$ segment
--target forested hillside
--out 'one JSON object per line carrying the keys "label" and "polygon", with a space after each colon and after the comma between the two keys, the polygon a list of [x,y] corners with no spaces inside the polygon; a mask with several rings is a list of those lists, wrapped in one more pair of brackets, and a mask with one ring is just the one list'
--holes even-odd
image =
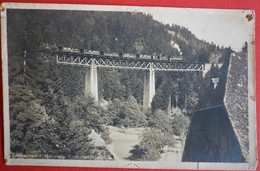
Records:
{"label": "forested hillside", "polygon": [[[50,57],[48,61],[44,60],[44,56],[38,50],[41,43],[76,48],[109,52],[139,54],[157,54],[179,56],[183,57],[183,62],[193,63],[197,62],[201,63],[212,62],[210,56],[220,53],[220,60],[225,61],[227,48],[217,46],[198,39],[187,29],[177,25],[166,25],[154,20],[151,15],[141,13],[119,12],[69,11],[21,10],[8,10],[8,60],[11,128],[11,150],[13,154],[35,154],[36,159],[41,154],[47,154],[56,159],[58,154],[61,158],[102,159],[112,159],[107,149],[95,148],[88,137],[92,128],[96,131],[109,143],[109,133],[105,126],[108,125],[130,127],[150,127],[158,132],[158,135],[172,134],[181,135],[187,127],[189,120],[187,116],[191,114],[198,104],[205,88],[211,80],[210,75],[204,80],[200,73],[168,72],[156,72],[156,93],[152,103],[152,112],[144,112],[142,108],[143,96],[143,84],[144,72],[136,70],[98,68],[98,86],[100,104],[95,103],[92,97],[84,96],[84,86],[86,67],[80,66],[58,65],[54,58]],[[158,147],[149,147],[141,143],[142,156],[135,157],[139,160],[158,160],[158,149],[164,145],[171,144],[171,140],[167,140]],[[171,107],[179,109],[177,113],[169,111]],[[149,130],[144,134],[150,137]],[[156,151],[156,155],[150,151],[151,149]],[[170,117],[175,117],[174,121]]]}

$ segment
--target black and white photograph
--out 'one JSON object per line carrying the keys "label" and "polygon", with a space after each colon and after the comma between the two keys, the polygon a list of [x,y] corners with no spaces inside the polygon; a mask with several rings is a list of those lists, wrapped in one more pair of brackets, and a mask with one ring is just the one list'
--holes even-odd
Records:
{"label": "black and white photograph", "polygon": [[40,4],[3,3],[4,8],[1,13],[2,55],[4,106],[4,124],[5,158],[8,165],[71,166],[88,167],[149,168],[180,169],[227,169],[240,170],[255,169],[257,161],[255,100],[254,59],[254,11],[246,10],[203,9],[152,7],[85,5]]}

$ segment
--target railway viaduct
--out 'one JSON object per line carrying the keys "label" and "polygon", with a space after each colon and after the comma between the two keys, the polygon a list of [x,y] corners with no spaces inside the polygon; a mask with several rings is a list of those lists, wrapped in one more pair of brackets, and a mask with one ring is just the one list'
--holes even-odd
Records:
{"label": "railway viaduct", "polygon": [[98,95],[98,76],[97,67],[105,67],[127,69],[133,69],[144,70],[145,74],[144,81],[143,106],[145,111],[151,107],[152,100],[155,94],[155,72],[158,71],[186,72],[202,72],[204,76],[207,71],[207,67],[205,70],[205,64],[189,63],[177,62],[165,60],[154,60],[130,58],[118,57],[114,57],[102,55],[95,55],[85,54],[73,52],[52,52],[51,55],[55,55],[57,64],[77,65],[86,66],[88,67],[85,77],[85,92],[83,93],[93,96],[97,103],[99,98]]}

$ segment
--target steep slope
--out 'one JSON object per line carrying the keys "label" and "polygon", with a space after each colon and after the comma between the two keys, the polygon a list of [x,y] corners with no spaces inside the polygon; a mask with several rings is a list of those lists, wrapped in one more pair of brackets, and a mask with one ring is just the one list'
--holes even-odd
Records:
{"label": "steep slope", "polygon": [[[9,60],[9,68],[10,74],[16,77],[9,79],[13,82],[19,82],[17,74],[21,77],[23,72],[23,51],[27,50],[27,71],[28,79],[33,80],[28,83],[38,84],[33,81],[40,73],[38,65],[42,66],[42,57],[37,51],[40,44],[45,43],[52,45],[58,45],[75,48],[83,48],[87,50],[102,50],[106,52],[118,52],[149,55],[153,54],[183,56],[183,61],[190,62],[207,62],[210,55],[213,51],[221,52],[221,49],[214,45],[198,39],[186,28],[176,25],[166,25],[154,20],[152,16],[141,13],[119,12],[85,11],[56,11],[42,10],[38,11],[34,10],[8,10],[8,43],[10,59]],[[143,82],[143,73],[139,72],[134,74],[128,74],[128,71],[118,70],[101,70],[97,71],[103,76],[98,79],[100,97],[108,100],[120,97],[127,98],[128,95],[133,95],[141,104],[143,96],[142,92]],[[84,68],[76,67],[60,66],[61,72],[59,72],[62,78],[61,82],[62,88],[65,94],[71,97],[82,94],[84,81]],[[184,109],[185,93],[177,94],[173,92],[179,92],[185,89],[189,90],[198,94],[200,90],[195,88],[190,87],[191,83],[184,84],[180,85],[180,82],[184,82],[184,74],[176,73],[167,74],[161,73],[156,76],[156,86],[159,93],[168,88],[163,85],[174,85],[179,84],[179,90],[171,90],[172,97],[178,96],[180,106]],[[203,83],[199,80],[191,79],[197,75],[189,73],[188,80],[193,80],[195,86]],[[79,75],[80,79],[76,79],[75,75]],[[50,63],[43,63],[48,67]],[[172,80],[167,82],[164,80]],[[160,97],[164,97],[163,93]],[[169,102],[165,102],[164,106]]]}

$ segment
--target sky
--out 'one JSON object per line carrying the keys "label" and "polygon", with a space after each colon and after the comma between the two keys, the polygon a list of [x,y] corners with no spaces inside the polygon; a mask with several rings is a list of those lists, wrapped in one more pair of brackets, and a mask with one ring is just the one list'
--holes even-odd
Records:
{"label": "sky", "polygon": [[154,19],[159,21],[165,24],[176,24],[187,28],[197,37],[208,42],[212,42],[217,45],[226,47],[230,46],[233,50],[237,50],[241,49],[245,41],[248,41],[249,34],[253,33],[253,26],[254,22],[253,20],[249,21],[245,18],[247,14],[253,14],[253,11],[235,10],[223,10],[201,9],[195,9],[167,8],[157,8],[159,9],[148,8],[143,11],[152,15]]}

